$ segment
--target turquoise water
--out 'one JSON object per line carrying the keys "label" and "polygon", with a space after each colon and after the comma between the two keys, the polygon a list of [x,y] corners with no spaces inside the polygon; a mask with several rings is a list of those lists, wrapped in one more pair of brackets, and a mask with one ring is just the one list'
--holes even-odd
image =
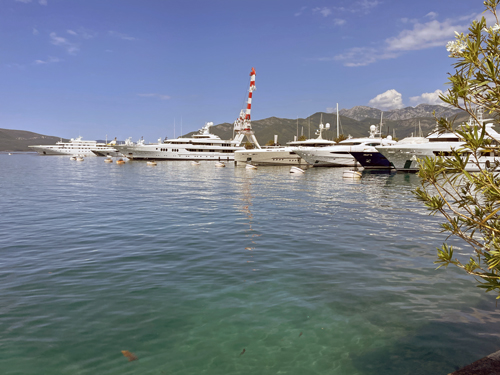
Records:
{"label": "turquoise water", "polygon": [[[418,183],[417,175],[364,173],[360,182],[342,180],[342,169],[310,169],[303,175],[290,175],[288,167],[271,167],[248,171],[240,167],[215,168],[211,161],[196,167],[184,162],[159,162],[155,168],[138,161],[120,165],[104,163],[102,158],[88,158],[83,162],[70,161],[68,157],[43,157],[27,154],[1,155],[0,160],[0,370],[1,374],[360,374],[446,374],[500,348],[500,317],[493,297],[479,290],[471,278],[454,269],[434,270],[435,249],[446,237],[438,232],[438,218],[430,216],[410,192]],[[130,363],[120,351],[133,352],[139,359]]]}

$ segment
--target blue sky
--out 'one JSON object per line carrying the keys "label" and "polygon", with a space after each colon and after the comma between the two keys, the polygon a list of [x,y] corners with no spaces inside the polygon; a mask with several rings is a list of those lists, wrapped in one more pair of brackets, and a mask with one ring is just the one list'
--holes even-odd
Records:
{"label": "blue sky", "polygon": [[0,0],[0,128],[19,129],[69,138],[81,135],[86,139],[143,137],[149,142],[165,136],[171,137],[180,135],[182,122],[182,133],[199,129],[207,121],[218,123],[234,121],[245,104],[251,67],[256,69],[256,90],[253,95],[252,120],[273,116],[290,118],[305,117],[319,111],[332,111],[338,101],[340,108],[367,105],[382,109],[400,108],[424,103],[438,104],[438,90],[446,90],[447,73],[452,71],[452,62],[444,45],[453,38],[455,30],[462,31],[483,11],[482,0],[342,0],[332,1],[278,0],[252,1],[226,0]]}

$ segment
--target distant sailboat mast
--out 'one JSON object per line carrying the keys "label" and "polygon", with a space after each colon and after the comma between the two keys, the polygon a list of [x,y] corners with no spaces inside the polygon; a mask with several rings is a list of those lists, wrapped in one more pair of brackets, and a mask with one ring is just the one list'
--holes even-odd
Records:
{"label": "distant sailboat mast", "polygon": [[339,136],[339,116],[338,103],[336,104],[337,114],[337,139]]}

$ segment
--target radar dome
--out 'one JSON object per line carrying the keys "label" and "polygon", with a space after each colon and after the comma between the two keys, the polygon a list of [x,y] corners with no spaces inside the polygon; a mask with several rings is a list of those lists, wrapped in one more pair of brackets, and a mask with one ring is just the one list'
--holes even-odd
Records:
{"label": "radar dome", "polygon": [[371,132],[375,132],[376,130],[376,126],[375,125],[371,125],[370,128],[370,130]]}
{"label": "radar dome", "polygon": [[330,128],[330,124],[328,123],[326,123],[325,128],[328,129]]}
{"label": "radar dome", "polygon": [[390,135],[388,135],[387,138],[388,140],[392,140],[392,136]]}

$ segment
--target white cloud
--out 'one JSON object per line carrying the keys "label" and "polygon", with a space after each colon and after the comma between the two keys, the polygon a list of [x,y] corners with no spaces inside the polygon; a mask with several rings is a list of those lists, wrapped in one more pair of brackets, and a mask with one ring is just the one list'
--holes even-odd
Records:
{"label": "white cloud", "polygon": [[368,105],[379,109],[384,110],[399,109],[404,107],[402,100],[402,95],[394,89],[390,89],[383,93],[378,95],[374,98],[369,101]]}
{"label": "white cloud", "polygon": [[[350,49],[344,53],[337,55],[333,58],[329,58],[329,60],[344,61],[344,65],[350,67],[366,66],[379,60],[390,59],[397,57],[396,53],[389,51],[382,51],[372,47],[356,47]],[[321,61],[323,59],[318,59]]]}
{"label": "white cloud", "polygon": [[375,0],[362,0],[351,3],[351,5],[347,7],[334,7],[334,9],[341,12],[358,13],[362,13],[367,14],[374,8],[382,3],[381,1]]}
{"label": "white cloud", "polygon": [[393,37],[386,39],[386,49],[392,51],[399,51],[418,50],[447,45],[445,44],[454,37],[454,32],[456,31],[460,32],[466,29],[468,25],[462,25],[455,23],[451,20],[446,20],[442,22],[435,20],[425,23],[415,23],[412,30],[403,30],[397,37]]}
{"label": "white cloud", "polygon": [[138,96],[143,97],[148,97],[157,98],[163,100],[167,100],[171,99],[171,96],[161,94],[153,93],[146,93],[142,94],[138,94]]}
{"label": "white cloud", "polygon": [[340,19],[336,19],[338,18],[334,19],[334,25],[339,26],[344,25],[346,22],[346,20]]}
{"label": "white cloud", "polygon": [[50,57],[46,60],[35,60],[33,63],[36,65],[40,65],[52,63],[56,63],[61,61],[63,61],[58,58],[54,57]]}
{"label": "white cloud", "polygon": [[365,13],[369,12],[372,9],[377,6],[381,4],[381,2],[376,0],[360,0],[362,1],[358,1],[355,5],[359,10]]}
{"label": "white cloud", "polygon": [[32,29],[32,34],[34,35],[38,35],[39,33],[39,31],[35,28]]}
{"label": "white cloud", "polygon": [[70,42],[66,39],[62,37],[57,36],[56,32],[52,32],[51,34],[50,32],[51,42],[52,44],[64,48],[69,54],[74,55],[79,51],[79,47],[75,44]]}
{"label": "white cloud", "polygon": [[427,17],[431,19],[435,19],[438,15],[437,13],[431,11],[430,13],[429,11],[428,15],[427,13],[425,17]]}
{"label": "white cloud", "polygon": [[307,7],[306,6],[302,7],[301,8],[301,9],[293,15],[296,17],[301,16],[303,13],[305,9],[306,11]]}
{"label": "white cloud", "polygon": [[414,105],[423,104],[442,105],[446,104],[441,100],[440,101],[439,96],[445,94],[442,90],[437,89],[433,92],[429,93],[423,93],[422,95],[418,96],[410,97],[410,102]]}
{"label": "white cloud", "polygon": [[95,32],[91,30],[83,28],[79,28],[77,31],[69,29],[68,28],[67,33],[76,37],[82,38],[85,39],[91,39],[97,36],[98,34]]}
{"label": "white cloud", "polygon": [[419,23],[419,20],[417,19],[412,18],[408,18],[404,17],[406,18],[401,18],[400,21],[401,23],[406,24],[414,24]]}
{"label": "white cloud", "polygon": [[113,36],[111,37],[116,37],[124,40],[135,41],[133,40],[138,40],[137,38],[129,36],[125,34],[119,33],[115,31],[108,31],[108,35]]}
{"label": "white cloud", "polygon": [[[460,32],[466,30],[470,21],[475,15],[469,15],[454,20],[448,19],[442,22],[434,20],[424,23],[420,23],[414,20],[404,19],[405,22],[413,24],[413,28],[401,31],[397,36],[388,38],[378,48],[370,47],[354,47],[341,54],[335,56],[334,60],[343,61],[345,66],[355,67],[368,65],[380,60],[397,58],[405,51],[426,49],[436,47],[444,47],[448,41],[454,39],[455,31]],[[466,24],[461,22],[467,21]]]}
{"label": "white cloud", "polygon": [[321,8],[318,7],[313,9],[313,13],[319,13],[326,17],[331,14],[332,14],[332,10],[329,8],[325,7]]}
{"label": "white cloud", "polygon": [[[41,5],[42,5],[46,6],[48,4],[47,0],[40,0],[37,2]],[[27,4],[27,3],[31,3],[33,1],[31,0],[14,0],[17,2],[21,2]]]}

